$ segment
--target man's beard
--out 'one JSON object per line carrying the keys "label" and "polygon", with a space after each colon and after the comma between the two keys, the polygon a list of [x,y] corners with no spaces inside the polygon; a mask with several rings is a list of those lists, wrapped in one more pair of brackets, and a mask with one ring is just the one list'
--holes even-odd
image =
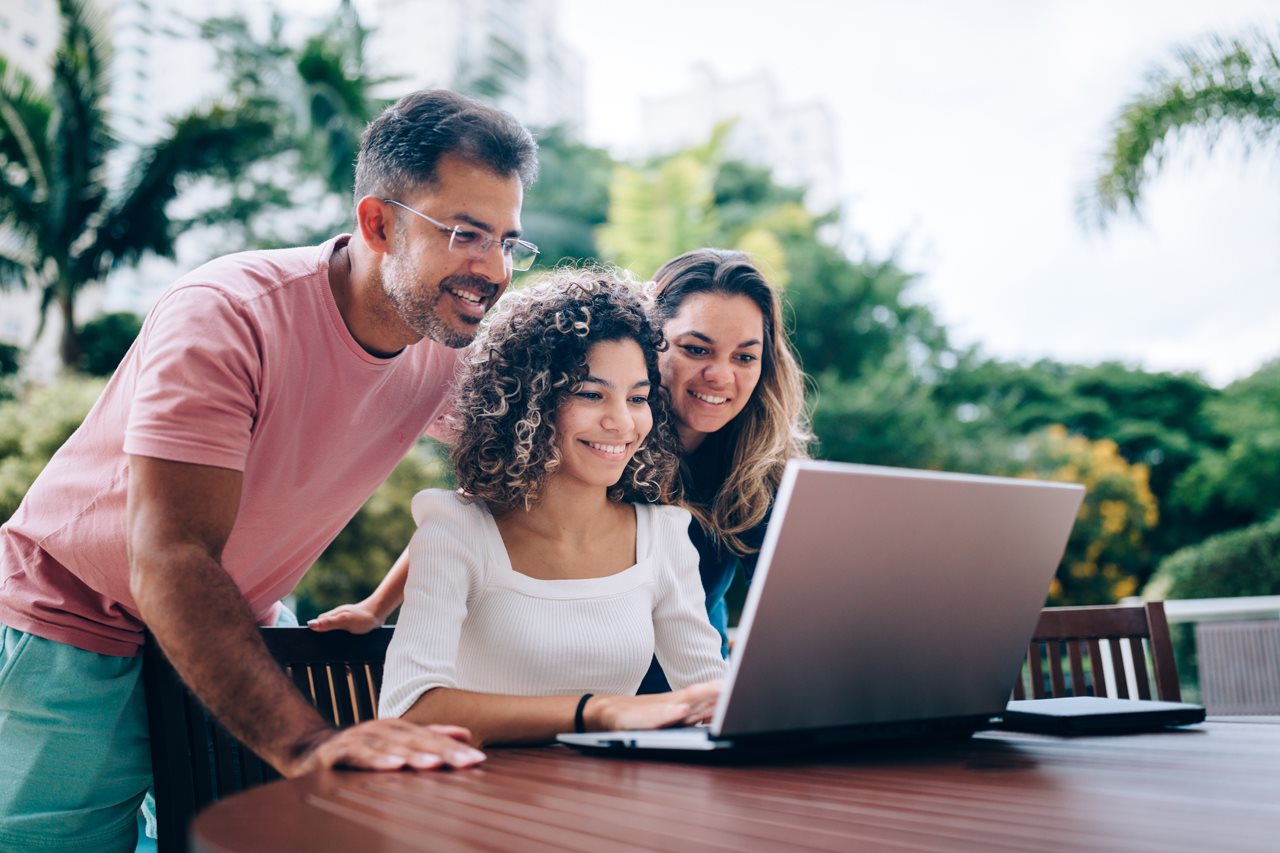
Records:
{"label": "man's beard", "polygon": [[406,325],[416,333],[450,348],[461,348],[470,344],[476,333],[479,321],[464,315],[458,315],[461,321],[470,325],[469,329],[458,329],[451,326],[439,316],[439,302],[446,297],[446,287],[481,293],[490,299],[497,288],[494,284],[478,276],[458,275],[445,278],[434,288],[423,288],[411,261],[407,258],[406,253],[393,251],[387,255],[382,265],[382,284],[384,292],[396,313]]}

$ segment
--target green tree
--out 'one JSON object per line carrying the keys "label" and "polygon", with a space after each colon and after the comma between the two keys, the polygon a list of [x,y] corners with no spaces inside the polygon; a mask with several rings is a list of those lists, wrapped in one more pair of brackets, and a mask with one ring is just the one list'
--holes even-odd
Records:
{"label": "green tree", "polygon": [[579,261],[596,259],[601,255],[595,239],[596,229],[606,222],[609,209],[609,186],[615,163],[607,151],[586,145],[574,139],[566,128],[556,127],[539,134],[539,180],[528,190],[521,214],[525,232],[540,247],[539,266],[553,266],[562,260]]}
{"label": "green tree", "polygon": [[1025,442],[1026,459],[1019,473],[1042,479],[1085,484],[1086,495],[1049,594],[1050,605],[1078,605],[1111,603],[1136,592],[1149,573],[1149,557],[1144,539],[1158,521],[1157,505],[1148,485],[1146,465],[1130,465],[1119,453],[1115,443],[1105,439],[1095,442],[1083,437],[1070,435],[1064,427],[1055,424],[1029,437]]}
{"label": "green tree", "polygon": [[1146,538],[1154,561],[1219,529],[1222,522],[1173,502],[1176,481],[1204,454],[1225,443],[1224,435],[1207,416],[1207,407],[1220,393],[1194,374],[1149,372],[1112,362],[1088,367],[1044,360],[1031,364],[1017,364],[973,356],[964,358],[946,377],[938,392],[945,404],[963,413],[971,428],[978,431],[1005,430],[1012,436],[1027,435],[1052,424],[1061,424],[1070,432],[1094,440],[1113,440],[1127,463],[1147,465],[1151,489],[1161,509],[1161,525]]}
{"label": "green tree", "polygon": [[1280,43],[1266,33],[1256,31],[1234,38],[1210,36],[1197,43],[1177,46],[1173,63],[1156,66],[1148,74],[1145,90],[1124,106],[1115,120],[1104,159],[1088,193],[1079,200],[1081,217],[1104,226],[1109,217],[1122,210],[1138,214],[1141,197],[1150,180],[1158,174],[1173,146],[1190,136],[1210,150],[1228,129],[1240,131],[1249,142],[1265,150],[1274,150],[1280,125]]}
{"label": "green tree", "polygon": [[[257,150],[257,163],[222,183],[228,194],[226,202],[202,214],[201,223],[229,228],[242,246],[267,247],[324,240],[349,224],[354,165],[363,129],[388,103],[371,93],[387,79],[372,76],[364,62],[368,34],[350,0],[340,0],[333,14],[299,46],[284,39],[284,16],[274,11],[265,35],[257,34],[243,16],[213,18],[200,23],[200,38],[214,45],[229,88],[243,112],[272,127],[270,137]],[[299,209],[307,211],[306,218],[296,215]]]}
{"label": "green tree", "polygon": [[1273,361],[1246,378],[1234,382],[1206,404],[1206,418],[1225,439],[1222,446],[1209,448],[1199,455],[1175,483],[1172,500],[1174,506],[1203,521],[1209,532],[1218,532],[1263,521],[1280,509],[1280,361]]}
{"label": "green tree", "polygon": [[111,53],[99,15],[87,0],[59,0],[62,33],[53,57],[52,83],[44,89],[5,57],[0,56],[0,286],[25,286],[40,292],[40,332],[50,309],[55,307],[62,320],[60,355],[64,365],[75,366],[81,353],[74,308],[81,289],[99,282],[114,265],[133,263],[149,252],[171,256],[176,225],[166,211],[182,176],[204,174],[226,176],[240,170],[271,131],[270,125],[227,106],[215,106],[174,120],[163,138],[143,151],[123,174],[129,175],[124,186],[109,186],[105,162],[120,145],[109,129],[106,100],[111,71]]}
{"label": "green tree", "polygon": [[6,520],[13,514],[32,483],[54,453],[79,426],[99,395],[105,383],[102,379],[77,376],[66,376],[47,386],[34,389],[19,399],[0,402],[0,520]]}
{"label": "green tree", "polygon": [[85,324],[81,330],[81,355],[77,365],[84,373],[95,376],[109,376],[114,372],[133,343],[141,329],[142,318],[130,312],[114,312],[99,316]]}
{"label": "green tree", "polygon": [[451,483],[446,454],[438,445],[425,441],[407,455],[320,557],[296,588],[299,617],[304,620],[340,604],[358,601],[371,593],[409,542],[416,528],[410,509],[412,496],[422,489],[448,487]]}

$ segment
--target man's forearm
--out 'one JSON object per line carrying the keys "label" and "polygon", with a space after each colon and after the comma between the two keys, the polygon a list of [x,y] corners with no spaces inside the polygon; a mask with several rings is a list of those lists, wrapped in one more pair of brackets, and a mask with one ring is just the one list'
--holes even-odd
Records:
{"label": "man's forearm", "polygon": [[222,566],[197,546],[164,555],[134,556],[134,596],[141,615],[178,673],[207,708],[236,737],[286,775],[290,764],[333,731],[290,682],[267,650],[246,602]]}

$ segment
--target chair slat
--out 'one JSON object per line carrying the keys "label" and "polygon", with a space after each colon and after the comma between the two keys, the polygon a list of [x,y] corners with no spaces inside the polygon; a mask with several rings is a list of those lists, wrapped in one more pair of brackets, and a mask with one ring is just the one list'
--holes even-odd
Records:
{"label": "chair slat", "polygon": [[1071,687],[1072,695],[1079,696],[1088,695],[1081,655],[1081,643],[1077,640],[1068,640],[1067,645],[1071,673],[1072,683]]}
{"label": "chair slat", "polygon": [[1045,698],[1046,694],[1044,683],[1044,675],[1042,665],[1042,656],[1041,643],[1034,640],[1029,644],[1028,659],[1031,672],[1031,685],[1033,698]]}
{"label": "chair slat", "polygon": [[1050,670],[1051,684],[1051,696],[1058,697],[1066,695],[1066,691],[1062,665],[1063,652],[1061,647],[1061,643],[1057,640],[1048,640],[1047,645],[1047,657]]}
{"label": "chair slat", "polygon": [[1133,660],[1137,694],[1139,699],[1151,699],[1150,682],[1147,671],[1146,656],[1142,640],[1137,637],[1130,637],[1128,641]]}
{"label": "chair slat", "polygon": [[357,722],[365,722],[376,718],[376,711],[377,695],[373,688],[368,663],[352,667],[352,680]]}
{"label": "chair slat", "polygon": [[1100,643],[1097,638],[1089,638],[1086,643],[1088,651],[1092,689],[1092,695],[1103,697],[1109,696],[1106,681],[1106,668],[1104,664]]}
{"label": "chair slat", "polygon": [[314,688],[316,709],[325,720],[332,725],[337,725],[333,694],[333,686],[330,680],[328,669],[322,664],[307,664],[307,669],[311,677]]}
{"label": "chair slat", "polygon": [[351,669],[346,663],[334,663],[325,665],[334,691],[335,713],[336,725],[341,728],[353,725],[358,721],[354,706],[353,687]]}
{"label": "chair slat", "polygon": [[1117,698],[1130,698],[1130,691],[1128,679],[1125,669],[1120,640],[1114,637],[1106,639],[1110,650],[1113,671],[1115,676]]}

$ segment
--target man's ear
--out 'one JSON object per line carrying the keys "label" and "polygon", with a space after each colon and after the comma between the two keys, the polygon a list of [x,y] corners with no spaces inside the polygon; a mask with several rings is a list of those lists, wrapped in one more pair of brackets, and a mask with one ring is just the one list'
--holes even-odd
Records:
{"label": "man's ear", "polygon": [[385,254],[390,250],[392,235],[396,223],[389,210],[389,206],[380,199],[373,196],[365,196],[358,201],[356,208],[356,224],[363,243],[376,253]]}

